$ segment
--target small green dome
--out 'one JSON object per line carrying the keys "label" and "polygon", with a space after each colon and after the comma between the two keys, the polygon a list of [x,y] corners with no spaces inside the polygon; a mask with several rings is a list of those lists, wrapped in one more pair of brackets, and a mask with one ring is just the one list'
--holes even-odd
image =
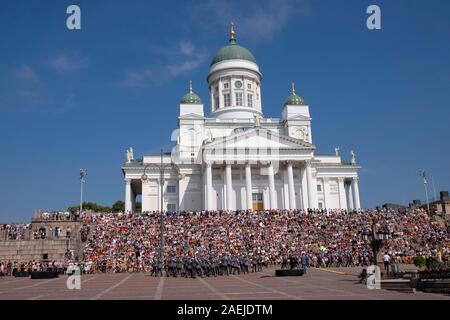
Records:
{"label": "small green dome", "polygon": [[292,84],[292,93],[285,101],[284,106],[289,105],[306,105],[304,99],[296,94],[294,84]]}
{"label": "small green dome", "polygon": [[197,94],[192,91],[192,81],[190,81],[189,92],[183,96],[180,100],[180,104],[202,104],[202,102],[200,98]]}
{"label": "small green dome", "polygon": [[231,27],[229,45],[222,48],[216,53],[211,62],[211,66],[221,61],[237,59],[246,60],[251,62],[256,63],[256,60],[252,53],[247,49],[241,46],[237,45],[235,37],[234,26],[233,23]]}

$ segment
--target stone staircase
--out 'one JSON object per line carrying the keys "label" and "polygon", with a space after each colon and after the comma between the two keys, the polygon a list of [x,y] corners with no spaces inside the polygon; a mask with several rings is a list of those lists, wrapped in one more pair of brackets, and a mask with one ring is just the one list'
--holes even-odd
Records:
{"label": "stone staircase", "polygon": [[407,293],[415,293],[415,289],[411,286],[411,281],[408,279],[390,279],[388,280],[382,280],[381,283],[381,289],[390,290]]}

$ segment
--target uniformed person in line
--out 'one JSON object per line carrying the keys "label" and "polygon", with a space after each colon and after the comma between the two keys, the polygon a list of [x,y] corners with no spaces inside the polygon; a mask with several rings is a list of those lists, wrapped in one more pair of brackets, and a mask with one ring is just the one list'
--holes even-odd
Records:
{"label": "uniformed person in line", "polygon": [[245,273],[247,273],[248,275],[249,271],[249,259],[248,255],[245,255],[243,259],[244,259],[244,269]]}
{"label": "uniformed person in line", "polygon": [[178,275],[182,276],[182,266],[183,268],[182,258],[180,257],[178,257],[176,261],[176,272],[175,277],[179,276]]}
{"label": "uniformed person in line", "polygon": [[210,255],[209,259],[210,263],[210,275],[213,275],[215,278],[217,274],[216,273],[216,262],[214,256]]}
{"label": "uniformed person in line", "polygon": [[199,275],[197,276],[202,277],[202,267],[201,258],[197,257],[194,258],[194,259],[196,275]]}
{"label": "uniformed person in line", "polygon": [[208,278],[211,274],[211,264],[209,259],[206,256],[202,258],[203,266],[203,272]]}
{"label": "uniformed person in line", "polygon": [[193,278],[194,277],[193,270],[193,262],[191,256],[189,256],[191,255],[187,256],[185,261],[186,277],[188,277],[188,276]]}
{"label": "uniformed person in line", "polygon": [[224,255],[222,255],[221,260],[221,275],[229,275],[228,269],[226,256]]}
{"label": "uniformed person in line", "polygon": [[240,274],[240,270],[238,258],[237,256],[232,256],[231,261],[232,274],[235,275],[237,271],[238,275]]}
{"label": "uniformed person in line", "polygon": [[262,270],[263,262],[263,258],[259,253],[257,259],[258,272],[261,272]]}
{"label": "uniformed person in line", "polygon": [[162,259],[158,258],[157,263],[157,274],[162,277],[163,276],[164,262]]}
{"label": "uniformed person in line", "polygon": [[257,272],[257,265],[258,263],[256,254],[255,253],[252,257],[252,272]]}

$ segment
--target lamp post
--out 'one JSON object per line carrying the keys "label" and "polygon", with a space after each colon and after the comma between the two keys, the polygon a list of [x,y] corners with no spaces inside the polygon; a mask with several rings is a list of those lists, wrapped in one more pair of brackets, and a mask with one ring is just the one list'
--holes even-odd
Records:
{"label": "lamp post", "polygon": [[80,214],[81,216],[83,201],[83,185],[85,181],[85,178],[87,174],[87,170],[85,169],[80,169],[80,203]]}
{"label": "lamp post", "polygon": [[164,191],[164,170],[163,155],[163,151],[161,148],[161,153],[160,174],[160,178],[161,198],[161,202],[160,207],[161,205],[160,218],[160,255],[161,267],[163,270],[164,266],[164,214],[164,209],[163,207],[164,203],[163,199]]}
{"label": "lamp post", "polygon": [[[164,260],[164,209],[163,207],[164,203],[163,199],[164,185],[164,170],[163,155],[163,151],[161,148],[160,172],[160,191],[161,195],[160,202],[160,253],[160,263],[163,264]],[[146,182],[148,180],[148,176],[146,174],[146,170],[150,164],[149,164],[144,167],[144,172],[142,176],[141,177],[142,182]]]}
{"label": "lamp post", "polygon": [[377,257],[380,250],[383,246],[383,241],[386,241],[390,239],[390,233],[386,230],[377,230],[376,226],[377,220],[374,218],[372,222],[371,230],[366,230],[362,231],[362,239],[365,241],[370,241],[370,244],[372,249],[373,259],[373,263],[375,266],[378,264]]}
{"label": "lamp post", "polygon": [[426,174],[425,170],[419,170],[419,175],[422,177],[425,191],[427,206],[428,214],[432,213],[430,211],[429,201],[428,199],[427,182]]}

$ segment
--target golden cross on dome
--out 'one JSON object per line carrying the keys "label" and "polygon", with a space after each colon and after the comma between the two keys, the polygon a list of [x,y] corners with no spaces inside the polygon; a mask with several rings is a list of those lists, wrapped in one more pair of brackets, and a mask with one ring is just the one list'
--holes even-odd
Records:
{"label": "golden cross on dome", "polygon": [[234,24],[235,23],[231,22],[230,33],[230,40],[235,40],[235,37]]}

